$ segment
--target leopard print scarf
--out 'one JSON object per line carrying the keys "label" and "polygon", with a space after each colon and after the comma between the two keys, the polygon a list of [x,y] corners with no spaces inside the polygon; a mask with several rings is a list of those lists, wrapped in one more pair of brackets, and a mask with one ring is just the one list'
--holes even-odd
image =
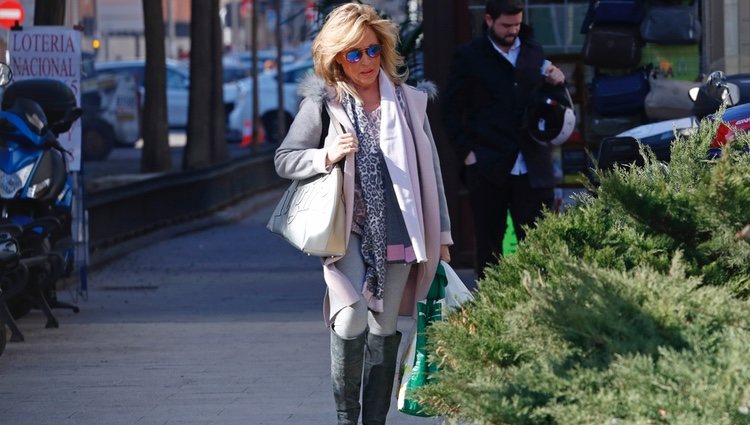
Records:
{"label": "leopard print scarf", "polygon": [[376,110],[368,115],[360,104],[356,102],[352,96],[348,95],[343,104],[347,114],[354,126],[359,144],[359,150],[355,155],[355,168],[358,176],[366,211],[366,216],[361,236],[361,252],[365,265],[365,275],[364,284],[376,299],[382,299],[386,272],[386,201],[385,197],[383,172],[385,165],[379,144],[380,134],[380,109]]}

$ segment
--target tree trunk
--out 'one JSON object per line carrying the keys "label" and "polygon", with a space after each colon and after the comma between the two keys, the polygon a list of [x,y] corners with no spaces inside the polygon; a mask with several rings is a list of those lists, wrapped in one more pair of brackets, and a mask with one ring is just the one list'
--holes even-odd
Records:
{"label": "tree trunk", "polygon": [[213,133],[211,124],[212,114],[211,90],[212,84],[211,74],[213,61],[211,50],[212,43],[211,34],[212,21],[211,16],[212,5],[207,1],[191,1],[191,13],[190,76],[189,111],[188,119],[187,136],[182,165],[183,169],[192,169],[210,165],[211,161],[211,140]]}
{"label": "tree trunk", "polygon": [[33,24],[36,26],[55,26],[64,25],[66,0],[35,0],[34,5],[34,19]]}
{"label": "tree trunk", "polygon": [[143,128],[143,145],[141,161],[141,171],[145,173],[167,171],[171,169],[171,158],[168,137],[167,101],[166,90],[166,59],[164,42],[165,36],[162,3],[159,1],[143,0],[144,27],[146,46],[145,73],[148,77],[144,79],[145,96]]}
{"label": "tree trunk", "polygon": [[212,131],[210,143],[211,145],[211,157],[212,163],[220,162],[228,158],[228,150],[226,142],[226,113],[230,112],[225,110],[223,92],[223,54],[224,50],[222,29],[219,0],[213,0],[211,3],[210,19],[211,27],[211,37],[212,47],[211,52],[212,66],[211,107],[212,117],[211,127]]}
{"label": "tree trunk", "polygon": [[193,1],[191,5],[191,14],[193,18],[191,24],[191,82],[187,142],[183,159],[183,169],[198,168],[225,160],[228,156],[225,133],[226,117],[223,94],[223,50],[222,31],[219,13],[219,0]]}
{"label": "tree trunk", "polygon": [[273,138],[277,143],[281,143],[286,135],[286,130],[287,126],[284,99],[284,85],[283,62],[282,58],[283,54],[283,44],[281,26],[282,17],[281,13],[282,7],[282,0],[275,0],[274,6],[276,10],[275,35],[276,43],[277,65],[277,102],[278,106],[277,115],[277,128],[270,130],[275,132],[278,136]]}

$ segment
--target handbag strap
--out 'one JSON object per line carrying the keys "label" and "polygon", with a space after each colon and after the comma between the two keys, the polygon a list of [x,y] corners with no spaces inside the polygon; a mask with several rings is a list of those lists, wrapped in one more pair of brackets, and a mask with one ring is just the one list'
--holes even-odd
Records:
{"label": "handbag strap", "polygon": [[330,111],[330,107],[327,102],[324,102],[324,106],[321,113],[322,117],[322,127],[318,149],[323,148],[325,139],[327,136],[327,132],[325,131],[329,126],[330,122],[333,122],[336,131],[338,135],[344,134],[343,127],[340,123]]}
{"label": "handbag strap", "polygon": [[323,106],[321,114],[322,120],[321,135],[320,133],[319,144],[318,149],[322,149],[324,146],[324,142],[327,135],[327,129],[329,125],[330,121],[330,116],[328,112],[328,106]]}
{"label": "handbag strap", "polygon": [[322,124],[323,122],[319,144],[319,149],[323,148],[325,139],[327,136],[326,130],[331,122],[332,122],[335,129],[338,135],[344,134],[343,127],[338,120],[330,110],[330,107],[327,102],[324,102],[324,106],[322,109]]}
{"label": "handbag strap", "polygon": [[330,121],[333,122],[334,127],[338,135],[340,135],[344,134],[344,132],[343,127],[335,116],[335,115],[331,113],[330,107],[326,101],[325,106],[325,108],[329,117]]}

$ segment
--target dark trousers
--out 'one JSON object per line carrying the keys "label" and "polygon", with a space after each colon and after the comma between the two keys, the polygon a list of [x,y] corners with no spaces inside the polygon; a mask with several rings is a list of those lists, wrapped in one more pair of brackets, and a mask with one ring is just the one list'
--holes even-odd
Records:
{"label": "dark trousers", "polygon": [[488,265],[496,263],[502,255],[502,242],[506,229],[507,215],[509,210],[512,219],[516,236],[519,241],[525,238],[525,232],[521,226],[527,226],[531,227],[540,216],[544,205],[552,209],[554,198],[554,192],[552,188],[531,188],[527,175],[511,176],[501,184],[496,183],[488,179],[480,173],[474,171],[467,174],[467,181],[474,224],[475,246],[475,270],[479,278],[484,277],[483,269]]}

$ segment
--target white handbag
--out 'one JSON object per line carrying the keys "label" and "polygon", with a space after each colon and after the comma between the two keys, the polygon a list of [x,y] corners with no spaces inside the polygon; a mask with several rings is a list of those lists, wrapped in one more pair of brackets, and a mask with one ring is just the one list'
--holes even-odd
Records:
{"label": "white handbag", "polygon": [[[293,246],[310,255],[326,257],[345,255],[345,209],[343,197],[343,173],[340,164],[335,164],[330,173],[317,175],[307,179],[293,181],[282,197],[269,220],[267,227],[270,231],[281,236]],[[324,111],[330,118],[339,134],[343,130],[325,105]]]}

